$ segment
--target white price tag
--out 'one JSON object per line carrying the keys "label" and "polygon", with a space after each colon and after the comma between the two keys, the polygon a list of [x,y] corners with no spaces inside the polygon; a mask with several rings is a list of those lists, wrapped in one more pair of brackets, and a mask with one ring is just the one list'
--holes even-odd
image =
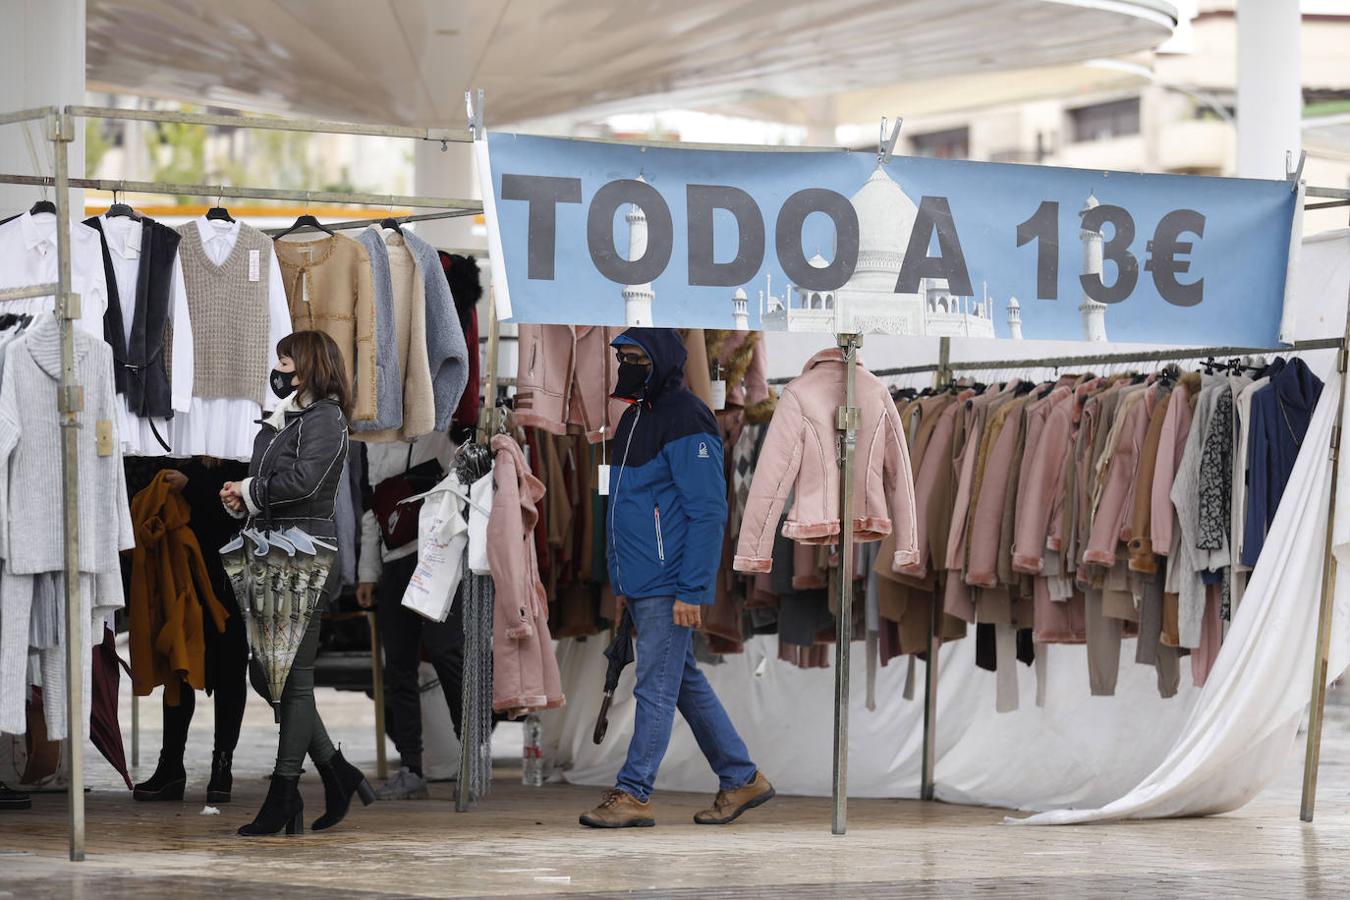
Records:
{"label": "white price tag", "polygon": [[607,464],[602,464],[598,466],[597,481],[597,491],[600,496],[608,496],[610,492],[610,466]]}
{"label": "white price tag", "polygon": [[259,249],[253,249],[249,251],[248,278],[249,282],[258,282],[260,279],[261,258]]}

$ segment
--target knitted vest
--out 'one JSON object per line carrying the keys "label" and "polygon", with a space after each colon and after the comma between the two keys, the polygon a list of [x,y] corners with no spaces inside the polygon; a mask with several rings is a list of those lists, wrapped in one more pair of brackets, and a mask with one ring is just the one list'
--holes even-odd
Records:
{"label": "knitted vest", "polygon": [[[206,254],[195,221],[178,227],[182,238],[180,254],[194,339],[194,397],[206,399],[241,398],[263,404],[268,375],[269,308],[268,289],[272,241],[261,231],[240,222],[236,243],[222,265],[216,266]],[[250,255],[257,251],[256,280],[250,280]]]}

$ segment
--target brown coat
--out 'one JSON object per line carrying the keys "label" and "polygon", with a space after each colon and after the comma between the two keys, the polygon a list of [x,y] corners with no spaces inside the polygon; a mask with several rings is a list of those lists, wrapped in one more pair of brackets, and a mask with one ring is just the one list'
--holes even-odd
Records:
{"label": "brown coat", "polygon": [[228,613],[213,593],[200,546],[190,527],[190,508],[185,498],[172,490],[163,471],[131,501],[131,515],[137,543],[131,554],[130,628],[129,643],[133,689],[138,696],[150,695],[155,687],[163,685],[168,705],[177,706],[183,681],[197,691],[205,688],[205,626],[203,610],[207,610],[217,631],[223,633]]}
{"label": "brown coat", "polygon": [[275,246],[294,329],[323,331],[334,339],[342,353],[353,392],[352,422],[370,421],[377,417],[377,378],[375,332],[375,299],[371,266],[367,252],[357,241],[339,235],[316,241],[276,241]]}

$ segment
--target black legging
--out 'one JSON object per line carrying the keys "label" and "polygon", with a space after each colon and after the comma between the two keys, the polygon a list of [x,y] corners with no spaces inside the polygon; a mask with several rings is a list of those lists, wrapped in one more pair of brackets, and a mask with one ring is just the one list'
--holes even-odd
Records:
{"label": "black legging", "polygon": [[384,656],[385,690],[388,730],[405,765],[420,773],[423,753],[421,708],[418,672],[424,643],[440,682],[456,733],[460,734],[463,670],[464,666],[462,599],[456,601],[445,623],[435,623],[403,606],[401,602],[418,561],[414,555],[385,563],[377,587],[377,614]]}

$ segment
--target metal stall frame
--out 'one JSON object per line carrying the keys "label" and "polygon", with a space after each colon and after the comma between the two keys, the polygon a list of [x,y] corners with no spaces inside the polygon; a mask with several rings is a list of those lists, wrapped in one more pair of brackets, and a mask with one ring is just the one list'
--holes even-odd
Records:
{"label": "metal stall frame", "polygon": [[[399,223],[480,214],[482,202],[468,199],[329,191],[306,191],[214,185],[71,178],[68,169],[68,148],[75,138],[76,119],[111,119],[286,131],[403,138],[439,142],[441,146],[472,141],[470,130],[347,123],[308,119],[124,109],[70,105],[40,107],[0,115],[0,126],[42,121],[55,151],[52,176],[0,174],[0,183],[53,188],[57,222],[58,282],[0,291],[0,302],[54,296],[60,331],[62,365],[58,391],[58,411],[61,415],[65,586],[68,737],[66,741],[68,772],[69,859],[79,862],[85,858],[84,745],[82,662],[89,648],[83,647],[80,635],[78,477],[76,462],[84,389],[75,376],[74,321],[80,317],[80,297],[71,291],[70,190],[83,188],[109,191],[225,198],[284,200],[439,210],[431,213],[398,217]],[[139,758],[138,709],[133,702],[133,762]],[[386,217],[377,215],[368,220],[353,220],[329,226],[335,229],[358,228]]]}

